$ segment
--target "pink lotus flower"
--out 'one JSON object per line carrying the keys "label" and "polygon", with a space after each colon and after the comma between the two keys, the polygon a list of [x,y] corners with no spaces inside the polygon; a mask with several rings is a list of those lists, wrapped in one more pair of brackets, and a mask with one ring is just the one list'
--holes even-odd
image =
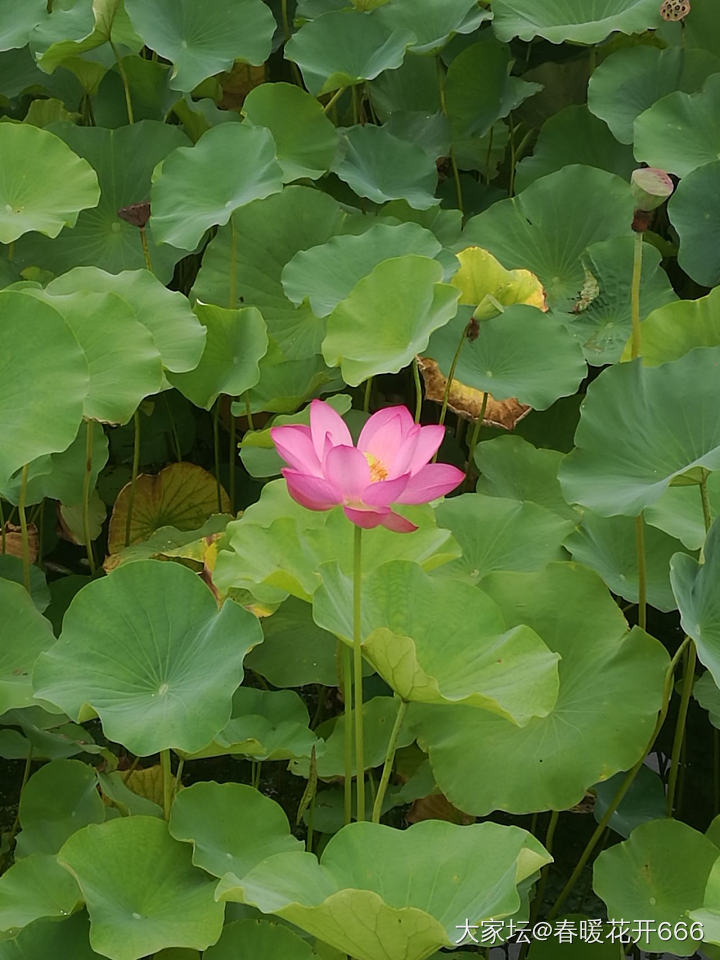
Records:
{"label": "pink lotus flower", "polygon": [[412,532],[417,526],[391,510],[391,504],[417,504],[430,501],[452,491],[464,478],[464,473],[452,465],[429,462],[439,447],[444,435],[444,425],[416,425],[409,411],[404,405],[386,408],[372,415],[365,424],[355,448],[348,428],[339,414],[328,403],[316,399],[311,402],[310,425],[287,425],[271,428],[271,436],[280,455],[290,465],[282,470],[291,497],[306,508],[320,511],[343,505],[346,516],[359,527],[371,528],[381,525],[398,532]]}

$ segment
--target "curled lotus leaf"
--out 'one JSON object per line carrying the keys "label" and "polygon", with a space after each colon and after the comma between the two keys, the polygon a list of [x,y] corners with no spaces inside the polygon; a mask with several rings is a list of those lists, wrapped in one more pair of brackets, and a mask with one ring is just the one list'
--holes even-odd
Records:
{"label": "curled lotus leaf", "polygon": [[682,627],[695,642],[698,657],[711,673],[716,685],[720,685],[720,593],[718,586],[720,575],[720,520],[715,520],[708,533],[704,546],[704,562],[699,562],[685,553],[677,553],[672,558],[670,572],[671,582],[681,617]]}
{"label": "curled lotus leaf", "polygon": [[88,161],[80,157],[55,134],[35,126],[17,123],[4,123],[0,129],[0,146],[2,185],[0,189],[0,241],[8,244],[30,231],[36,231],[54,239],[65,226],[74,227],[81,211],[96,206],[100,198],[98,179]]}
{"label": "curled lotus leaf", "polygon": [[[567,502],[581,504],[604,516],[633,516],[657,501],[673,482],[683,479],[694,482],[699,469],[720,469],[720,420],[717,416],[716,378],[720,363],[720,347],[693,350],[673,362],[648,368],[639,360],[606,368],[588,388],[575,437],[576,447],[562,463],[559,476]],[[687,409],[693,409],[693,416],[688,420]]]}
{"label": "curled lotus leaf", "polygon": [[170,837],[166,822],[155,817],[132,816],[117,818],[102,824],[92,824],[76,832],[66,841],[58,855],[58,861],[72,873],[82,891],[90,918],[90,944],[96,952],[113,960],[136,960],[167,947],[206,948],[219,938],[223,924],[224,906],[214,900],[215,881],[192,865],[189,847]]}
{"label": "curled lotus leaf", "polygon": [[[508,624],[524,623],[534,629],[551,650],[559,654],[559,694],[554,708],[546,718],[537,717],[521,728],[489,713],[463,706],[411,705],[408,713],[422,747],[427,750],[438,787],[457,808],[482,817],[497,809],[520,814],[545,809],[566,810],[580,801],[590,786],[632,766],[643,755],[660,709],[669,658],[663,646],[637,627],[631,631],[600,577],[580,564],[553,562],[538,573],[497,572],[484,579],[482,587],[499,605]],[[611,707],[621,701],[625,706],[622,712]]]}
{"label": "curled lotus leaf", "polygon": [[33,704],[33,697],[31,677],[33,666],[39,654],[53,645],[53,636],[49,621],[38,612],[32,599],[21,585],[8,579],[0,579],[0,606],[4,612],[0,635],[2,642],[0,646],[0,714],[12,709]]}
{"label": "curled lotus leaf", "polygon": [[471,246],[455,254],[461,266],[449,282],[461,291],[459,304],[475,306],[474,318],[479,319],[496,316],[500,308],[519,303],[536,307],[541,310],[547,310],[545,290],[537,276],[525,269],[507,270],[489,251],[477,246]]}
{"label": "curled lotus leaf", "polygon": [[302,848],[302,843],[292,836],[287,816],[277,803],[248,785],[231,782],[221,784],[210,781],[195,783],[179,792],[173,804],[169,826],[170,834],[176,839],[193,845],[192,862],[214,876],[221,877],[229,871],[241,877],[267,857],[280,853],[294,852]]}
{"label": "curled lotus leaf", "polygon": [[[436,949],[456,944],[458,923],[461,929],[468,916],[476,921],[513,915],[522,904],[517,885],[537,872],[551,858],[537,840],[521,828],[487,823],[462,826],[428,819],[403,831],[375,823],[352,823],[340,830],[325,847],[320,862],[310,853],[288,853],[270,857],[241,878],[228,873],[219,883],[217,894],[221,899],[250,904],[279,916],[357,960],[385,960],[389,955],[406,960],[423,960]],[[282,890],[278,890],[278,874],[285,877]]]}
{"label": "curled lotus leaf", "polygon": [[555,44],[570,41],[586,44],[599,43],[614,31],[630,34],[643,32],[661,25],[658,4],[653,0],[561,0],[553,3],[538,3],[534,0],[495,0],[493,7],[493,29],[499,39],[506,41],[516,37],[529,42],[536,37],[542,37]]}
{"label": "curled lotus leaf", "polygon": [[[466,704],[488,710],[522,726],[535,716],[548,716],[557,700],[557,655],[552,653],[532,629],[522,625],[509,629],[496,604],[479,589],[467,583],[426,574],[417,563],[399,561],[381,564],[363,584],[362,653],[403,700],[425,703]],[[320,567],[323,583],[313,596],[313,613],[316,623],[352,646],[352,581],[332,563]]]}

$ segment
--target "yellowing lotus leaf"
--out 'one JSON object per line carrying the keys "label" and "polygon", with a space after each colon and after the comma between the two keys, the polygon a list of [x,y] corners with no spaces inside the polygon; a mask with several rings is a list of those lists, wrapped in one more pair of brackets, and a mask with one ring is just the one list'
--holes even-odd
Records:
{"label": "yellowing lotus leaf", "polygon": [[508,270],[487,250],[478,246],[470,246],[456,254],[461,266],[450,282],[461,291],[460,303],[479,307],[475,315],[479,319],[489,318],[498,314],[503,307],[515,304],[527,304],[546,311],[547,305],[544,287],[536,275],[525,269]]}

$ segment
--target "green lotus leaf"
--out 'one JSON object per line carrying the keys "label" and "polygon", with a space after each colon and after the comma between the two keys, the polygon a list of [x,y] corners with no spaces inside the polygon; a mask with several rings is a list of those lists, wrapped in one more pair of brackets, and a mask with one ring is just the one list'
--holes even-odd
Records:
{"label": "green lotus leaf", "polygon": [[[207,471],[195,464],[180,462],[170,464],[156,475],[141,474],[136,478],[132,518],[129,530],[129,544],[149,540],[153,534],[167,527],[182,531],[197,531],[195,539],[201,539],[204,535],[199,529],[213,513],[230,513],[230,501],[222,487],[219,492],[215,478]],[[111,555],[119,552],[125,545],[131,485],[127,484],[117,497],[111,518],[108,533],[108,550]],[[164,545],[167,532],[158,546]]]}
{"label": "green lotus leaf", "polygon": [[296,934],[288,927],[260,919],[245,919],[226,924],[220,940],[206,951],[204,955],[205,960],[318,960],[318,956],[313,950],[309,943]]}
{"label": "green lotus leaf", "polygon": [[[609,919],[625,919],[631,925],[639,918],[651,921],[653,928],[664,921],[673,932],[676,922],[687,921],[688,911],[701,906],[708,878],[720,852],[716,846],[702,834],[680,821],[661,819],[642,824],[633,831],[628,840],[600,853],[594,865],[593,876],[594,891],[607,903]],[[698,946],[694,940],[675,936],[661,937],[656,930],[637,938],[641,949],[653,952],[670,952],[677,957],[690,957]]]}
{"label": "green lotus leaf", "polygon": [[[35,563],[30,565],[30,597],[38,612],[43,613],[50,603],[50,591],[43,572]],[[25,569],[21,558],[8,553],[4,554],[0,553],[0,579],[13,582],[24,587]]]}
{"label": "green lotus leaf", "polygon": [[[658,500],[674,479],[700,467],[710,470],[720,467],[720,422],[715,415],[716,401],[713,384],[720,358],[720,347],[694,350],[677,360],[657,367],[644,367],[640,361],[608,367],[588,388],[575,438],[576,447],[561,465],[559,477],[566,500],[588,507],[603,516],[633,516]],[[693,417],[689,422],[686,413],[688,403],[693,410]]]}
{"label": "green lotus leaf", "polygon": [[[285,424],[299,424],[310,425],[310,404],[296,414],[275,417],[261,430],[248,430],[240,443],[240,455],[247,472],[254,477],[268,477],[280,475],[284,462],[277,452],[270,432],[272,427]],[[343,416],[352,407],[352,398],[347,394],[336,394],[325,401]]]}
{"label": "green lotus leaf", "polygon": [[33,698],[31,678],[32,668],[39,654],[53,645],[53,637],[49,622],[40,614],[31,598],[21,585],[6,579],[0,579],[0,606],[4,612],[0,661],[0,715],[8,710],[33,704]]}
{"label": "green lotus leaf", "polygon": [[[319,353],[289,359],[273,338],[269,336],[268,353],[260,360],[260,381],[241,402],[232,404],[233,415],[237,417],[245,416],[247,411],[246,402],[250,404],[251,412],[290,413],[317,396],[346,388],[338,370],[330,370]],[[312,329],[315,325],[309,310],[299,310],[297,316],[307,320],[306,326]],[[297,331],[302,334],[304,330],[300,326]],[[294,351],[291,344],[287,350]]]}
{"label": "green lotus leaf", "polygon": [[[599,573],[611,591],[632,603],[638,603],[638,575],[636,529],[635,521],[631,518],[622,516],[608,517],[599,516],[591,511],[585,511],[581,526],[566,539],[565,546],[574,560],[587,566]],[[677,608],[670,584],[670,558],[684,546],[680,542],[655,527],[645,524],[646,576],[647,600],[654,608],[667,612]]]}
{"label": "green lotus leaf", "polygon": [[[689,921],[702,923],[703,937],[708,944],[720,944],[720,869],[716,860],[709,873],[701,907],[690,911],[689,916]],[[686,859],[685,863],[690,866],[691,861]],[[709,948],[703,946],[704,950]]]}
{"label": "green lotus leaf", "polygon": [[[378,696],[364,702],[362,713],[364,737],[364,764],[366,769],[381,766],[386,755],[391,734],[398,712],[398,700],[385,696]],[[329,780],[344,776],[345,768],[344,748],[345,734],[345,713],[319,725],[316,732],[326,741],[316,760],[315,768],[320,778]],[[397,747],[401,749],[410,745],[414,739],[414,733],[405,721],[398,732]],[[297,775],[308,779],[310,765],[308,759],[292,760],[288,768]],[[354,711],[350,710],[350,722],[354,730]],[[358,767],[353,756],[352,771],[354,776]]]}
{"label": "green lotus leaf", "polygon": [[381,204],[390,200],[405,199],[412,208],[426,209],[439,203],[434,193],[437,182],[437,169],[433,158],[410,143],[395,136],[385,127],[369,124],[350,127],[344,132],[341,144],[341,152],[332,169],[358,196],[368,198],[375,203]]}
{"label": "green lotus leaf", "polygon": [[191,753],[201,749],[224,727],[231,715],[231,696],[243,679],[242,659],[247,651],[262,640],[262,632],[254,616],[230,601],[218,612],[215,599],[203,582],[184,566],[150,560],[125,564],[107,578],[92,582],[75,596],[65,616],[60,641],[36,663],[34,678],[36,696],[56,704],[76,719],[93,709],[100,716],[107,738],[122,743],[137,755],[145,756],[173,747]]}
{"label": "green lotus leaf", "polygon": [[[96,207],[67,222],[75,228],[63,233],[55,242],[35,236],[25,238],[17,249],[18,260],[26,265],[39,265],[58,274],[79,266],[98,268],[114,273],[142,268],[146,264],[138,228],[118,217],[118,210],[134,203],[148,201],[150,192],[150,179],[154,166],[187,139],[179,127],[151,120],[145,120],[114,130],[97,127],[80,127],[65,123],[55,125],[54,131],[75,153],[90,163],[100,185],[100,200],[84,205]],[[174,248],[160,245],[153,236],[153,224],[149,222],[146,233],[153,270],[161,282],[170,281],[179,254]],[[67,184],[74,181],[74,173],[57,168],[63,198],[67,192]],[[33,156],[48,156],[39,145],[33,149]],[[38,174],[37,182],[48,183],[47,174]],[[53,231],[43,231],[56,238],[60,228]]]}
{"label": "green lotus leaf", "polygon": [[[718,188],[720,184],[720,159],[694,170],[682,179],[668,207],[668,213],[680,239],[678,263],[694,281],[705,286],[713,286],[720,283],[720,256],[718,252],[718,243],[720,236],[717,225],[720,208],[718,201]],[[720,153],[720,143],[716,152]]]}
{"label": "green lotus leaf", "polygon": [[[697,347],[711,347],[720,346],[720,289],[710,291],[708,295],[695,300],[680,300],[653,310],[641,324],[643,364],[653,366],[677,359]],[[622,359],[627,360],[631,357],[630,345],[626,344]]]}
{"label": "green lotus leaf", "polygon": [[52,956],[54,960],[96,960],[97,955],[91,948],[88,941],[89,927],[87,914],[83,911],[61,921],[54,919],[41,919],[29,925],[13,940],[0,941],[0,960],[36,960],[40,957]]}
{"label": "green lotus leaf", "polygon": [[395,373],[410,363],[417,354],[425,350],[432,332],[450,321],[456,312],[459,293],[455,288],[441,282],[443,272],[439,263],[414,254],[383,261],[356,284],[348,297],[337,306],[327,320],[327,334],[322,345],[323,355],[329,366],[341,366],[343,378],[350,386],[357,386],[369,377],[382,373]]}
{"label": "green lotus leaf", "polygon": [[[493,318],[480,320],[478,337],[464,343],[457,362],[454,379],[475,390],[490,392],[496,401],[514,397],[520,402],[541,410],[546,409],[560,397],[574,394],[587,371],[581,347],[570,335],[564,323],[556,316],[524,304],[513,304]],[[434,332],[423,354],[436,360],[443,376],[447,377],[468,320],[464,312],[460,310],[453,320]]]}
{"label": "green lotus leaf", "polygon": [[[20,291],[25,295],[35,297],[58,311],[74,334],[86,357],[89,376],[88,391],[83,408],[84,418],[112,424],[127,423],[144,398],[160,391],[163,385],[162,358],[149,329],[137,320],[134,311],[127,301],[113,293],[93,293],[81,292],[53,296],[43,289],[30,287]],[[81,496],[70,502],[79,503]]]}
{"label": "green lotus leaf", "polygon": [[539,178],[555,172],[570,164],[583,164],[605,170],[627,181],[636,165],[631,148],[618,142],[604,122],[591,114],[585,105],[573,104],[562,109],[548,119],[543,125],[531,156],[525,158],[518,164],[516,174],[516,187],[519,192]]}
{"label": "green lotus leaf", "polygon": [[[627,839],[635,828],[645,822],[664,818],[667,804],[664,784],[659,775],[645,765],[641,765],[622,800],[611,816],[608,826]],[[596,796],[593,812],[594,819],[599,822],[605,815],[627,775],[624,771],[594,786],[591,790]]]}
{"label": "green lotus leaf", "polygon": [[534,503],[573,523],[579,520],[577,512],[564,501],[557,476],[562,454],[557,450],[538,449],[521,437],[508,435],[481,442],[475,449],[475,462],[480,473],[476,488],[478,493],[489,496]]}
{"label": "green lotus leaf", "polygon": [[12,123],[4,123],[0,128],[0,145],[2,184],[0,191],[0,242],[9,244],[30,231],[36,231],[52,238],[56,237],[65,226],[74,227],[81,211],[96,206],[100,198],[97,175],[88,162],[74,152],[55,134],[31,125]]}
{"label": "green lotus leaf", "polygon": [[[496,604],[474,586],[454,580],[431,577],[416,563],[400,561],[381,564],[365,581],[363,589],[362,652],[379,674],[404,700],[424,703],[465,704],[488,710],[522,726],[535,716],[548,716],[557,700],[557,656],[552,654],[532,629],[522,626],[509,630]],[[313,596],[313,617],[318,624],[352,646],[352,581],[332,562],[320,567],[323,583]]]}
{"label": "green lotus leaf", "polygon": [[569,311],[585,280],[581,258],[588,245],[598,241],[630,235],[634,204],[629,184],[612,174],[595,168],[573,165],[537,180],[516,197],[498,202],[468,221],[463,235],[464,245],[476,244],[489,250],[506,268],[527,268],[537,275],[545,288],[550,307]]}
{"label": "green lotus leaf", "polygon": [[289,690],[269,691],[246,687],[241,687],[234,693],[232,715],[226,726],[220,731],[212,742],[193,757],[207,757],[228,754],[249,757],[257,761],[287,760],[299,757],[309,757],[313,748],[320,747],[317,738],[309,729],[309,719],[307,707],[297,693]]}
{"label": "green lotus leaf", "polygon": [[41,69],[51,74],[60,65],[71,58],[76,58],[109,42],[130,48],[136,53],[142,48],[142,40],[135,33],[119,0],[95,0],[91,3],[75,0],[49,10],[50,15],[40,22],[30,37],[32,50]]}
{"label": "green lotus leaf", "polygon": [[567,41],[593,45],[602,41],[611,33],[617,31],[628,34],[641,33],[661,24],[657,3],[653,0],[568,0],[558,0],[552,3],[539,4],[533,0],[495,0],[493,7],[493,30],[500,41],[508,41],[515,37],[528,42],[538,36],[557,44]]}
{"label": "green lotus leaf", "polygon": [[[201,301],[235,307],[241,306],[239,297],[242,293],[244,306],[257,306],[266,321],[270,337],[274,340],[282,358],[289,361],[312,358],[314,363],[326,328],[305,305],[298,308],[286,298],[281,281],[282,270],[297,252],[324,243],[341,231],[347,216],[337,201],[318,190],[302,186],[289,186],[280,193],[255,202],[235,212],[227,226],[221,227],[204,254],[203,263],[191,294]],[[273,359],[270,349],[261,370]],[[263,387],[262,371],[259,389]],[[285,368],[281,378],[288,376]]]}
{"label": "green lotus leaf", "polygon": [[75,881],[52,855],[36,854],[18,860],[0,879],[0,930],[5,932],[22,928],[42,917],[61,917],[70,915],[83,901]]}
{"label": "green lotus leaf", "polygon": [[338,132],[325,114],[320,103],[300,87],[287,83],[263,83],[252,90],[243,102],[243,114],[252,125],[269,129],[275,142],[277,150],[277,161],[282,169],[284,182],[305,178],[317,179],[329,170],[336,156],[338,145]]}
{"label": "green lotus leaf", "polygon": [[474,136],[483,136],[488,133],[496,121],[505,117],[526,99],[542,89],[541,85],[523,80],[509,75],[510,61],[509,47],[492,40],[482,40],[467,47],[453,59],[447,73],[445,94],[447,111],[454,141]]}
{"label": "green lotus leaf", "polygon": [[29,35],[47,14],[47,6],[45,0],[29,0],[19,8],[12,0],[5,0],[0,7],[0,50],[7,51],[23,47],[27,44]]}
{"label": "green lotus leaf", "polygon": [[282,282],[286,297],[298,305],[307,299],[315,315],[319,317],[327,317],[338,304],[349,296],[354,286],[383,261],[411,254],[433,259],[441,250],[440,244],[430,231],[414,223],[396,224],[377,223],[360,235],[341,235],[333,237],[327,242],[306,250],[300,250],[287,264],[282,272]]}
{"label": "green lotus leaf", "polygon": [[702,708],[708,712],[708,717],[711,723],[716,729],[720,729],[720,690],[714,681],[711,671],[706,671],[703,675],[695,681],[693,688],[693,695]]}
{"label": "green lotus leaf", "polygon": [[660,99],[678,90],[690,93],[697,91],[709,76],[720,71],[720,58],[705,50],[695,49],[684,49],[679,46],[662,49],[652,46],[635,45],[612,53],[593,71],[588,84],[588,107],[592,114],[604,120],[615,138],[623,144],[632,144],[634,133],[633,125],[636,118]]}
{"label": "green lotus leaf", "polygon": [[206,337],[203,327],[193,312],[186,297],[177,291],[170,291],[151,273],[143,269],[113,274],[92,266],[76,268],[52,281],[45,290],[53,296],[67,295],[81,291],[86,294],[97,293],[113,293],[125,300],[131,307],[137,320],[148,328],[162,357],[164,367],[171,372],[183,372],[194,369],[201,358]]}
{"label": "green lotus leaf", "polygon": [[88,369],[85,357],[73,333],[57,311],[17,291],[1,291],[0,306],[3,317],[3,335],[7,342],[14,344],[12,352],[6,350],[0,365],[2,392],[0,396],[0,421],[2,425],[3,441],[0,447],[0,487],[4,487],[17,470],[39,457],[64,450],[73,442],[78,430],[88,389]]}
{"label": "green lotus leaf", "polygon": [[[219,551],[213,577],[215,586],[222,592],[230,590],[246,590],[278,604],[290,594],[308,603],[320,583],[318,568],[321,563],[337,561],[343,572],[349,575],[353,568],[352,528],[341,509],[325,512],[311,512],[297,505],[293,510],[284,479],[265,485],[258,509],[248,509],[240,520],[231,522],[226,529],[226,548]],[[411,559],[428,571],[456,557],[460,551],[448,530],[439,530],[431,508],[423,507],[402,508],[402,513],[420,528],[401,538],[381,526],[364,534],[362,563],[364,572],[370,572],[381,563],[393,559]],[[279,496],[271,508],[265,509],[277,492]]]}
{"label": "green lotus leaf", "polygon": [[373,79],[384,71],[395,69],[402,64],[407,47],[415,41],[415,34],[403,27],[393,29],[378,17],[355,11],[331,11],[303,25],[285,44],[285,57],[299,66],[307,89],[315,96]]}
{"label": "green lotus leaf", "polygon": [[[427,750],[438,786],[451,802],[468,813],[483,816],[497,809],[520,814],[549,809],[564,810],[579,802],[590,786],[630,767],[643,755],[661,704],[668,656],[661,644],[636,627],[629,634],[626,622],[597,573],[572,563],[554,563],[537,573],[494,573],[483,582],[483,588],[499,605],[509,626],[523,623],[532,628],[561,659],[558,665],[560,685],[556,706],[547,718],[534,718],[522,729],[499,717],[466,707],[411,705],[409,713],[421,746]],[[622,702],[623,710],[611,709]]]}
{"label": "green lotus leaf", "polygon": [[333,635],[319,628],[312,619],[310,606],[292,596],[286,600],[276,612],[262,620],[264,642],[249,653],[245,661],[247,667],[262,675],[275,687],[296,687],[311,683],[318,683],[330,688],[338,685],[338,667],[336,659],[337,642]]}
{"label": "green lotus leaf", "polygon": [[[163,813],[162,807],[147,796],[142,796],[126,784],[124,779],[128,772],[114,771],[110,773],[98,772],[98,783],[106,802],[110,802],[123,816],[132,816],[136,815],[162,817]],[[138,781],[134,779],[136,775],[134,771],[129,778],[134,786]],[[141,770],[136,773],[141,776],[147,772],[145,770]]]}
{"label": "green lotus leaf", "polygon": [[74,875],[83,893],[90,918],[90,945],[98,952],[112,960],[136,960],[165,947],[184,947],[203,950],[219,938],[223,923],[224,905],[214,901],[215,882],[192,866],[189,848],[169,836],[166,822],[153,817],[136,816],[115,819],[101,825],[90,825],[75,833],[62,847],[57,860]]}
{"label": "green lotus leaf", "polygon": [[[680,177],[684,177],[703,165],[717,160],[720,153],[720,135],[717,130],[720,120],[720,73],[709,78],[699,92],[692,94],[677,91],[664,97],[637,117],[634,126],[634,148],[636,159],[675,174]],[[669,129],[673,135],[668,136]]]}
{"label": "green lotus leaf", "polygon": [[214,876],[220,877],[229,872],[242,877],[267,857],[280,853],[294,852],[302,849],[302,844],[291,835],[287,816],[279,805],[250,786],[238,783],[199,782],[179,792],[173,804],[169,827],[170,834],[177,840],[193,844],[192,862]]}
{"label": "green lotus leaf", "polygon": [[204,79],[218,73],[231,69],[235,61],[261,65],[269,56],[276,23],[266,4],[256,0],[206,0],[201,11],[192,0],[158,0],[150,5],[142,0],[125,0],[125,6],[134,26],[148,46],[174,65],[169,85],[176,90],[190,92]]}
{"label": "green lotus leaf", "polygon": [[[517,885],[534,873],[551,858],[537,840],[522,829],[489,823],[460,826],[439,821],[424,821],[404,830],[367,822],[349,824],[336,834],[326,846],[319,864],[312,854],[288,853],[269,858],[241,878],[228,875],[218,884],[218,897],[253,904],[264,912],[272,912],[345,953],[349,951],[359,960],[385,960],[389,956],[411,960],[422,960],[439,947],[454,945],[467,917],[478,923],[484,918],[510,916],[521,906]],[[282,889],[278,890],[278,874],[284,877]]]}
{"label": "green lotus leaf", "polygon": [[468,34],[474,32],[480,24],[491,17],[490,11],[483,9],[478,9],[473,0],[449,0],[440,5],[431,0],[393,0],[378,13],[377,18],[383,21],[391,30],[406,31],[414,34],[414,41],[410,47],[410,51],[417,54],[436,54],[454,34]]}
{"label": "green lotus leaf", "polygon": [[[632,239],[626,237],[592,244],[583,257],[586,281],[566,322],[570,332],[581,343],[587,362],[596,366],[617,362],[631,334]],[[641,317],[677,299],[667,275],[661,266],[661,255],[653,245],[644,242],[641,281],[640,307]],[[642,351],[646,363],[646,345],[643,340]]]}
{"label": "green lotus leaf", "polygon": [[564,559],[566,555],[562,549],[562,544],[574,528],[576,520],[559,517],[556,513],[534,503],[483,495],[479,493],[457,496],[439,503],[434,511],[439,525],[450,530],[463,551],[462,557],[443,566],[438,571],[440,576],[462,579],[476,584],[495,570],[531,571],[540,569],[551,561]]}
{"label": "green lotus leaf", "polygon": [[720,684],[720,593],[717,586],[720,573],[720,521],[716,520],[709,530],[704,547],[704,563],[699,563],[693,558],[683,553],[678,553],[672,558],[670,574],[672,586],[680,613],[682,628],[696,643],[698,657],[711,673],[716,684]]}
{"label": "green lotus leaf", "polygon": [[[81,503],[83,479],[87,459],[86,448],[86,424],[81,424],[75,439],[64,451],[39,457],[29,463],[26,494],[26,505],[39,503],[45,498],[54,499],[66,504]],[[108,440],[102,429],[95,429],[92,435],[92,465],[90,475],[90,487],[94,490],[98,476],[108,461]],[[0,491],[3,497],[14,504],[18,503],[22,482],[22,470],[18,470]]]}
{"label": "green lotus leaf", "polygon": [[11,724],[20,730],[5,729],[2,733],[9,735],[1,755],[11,758],[26,759],[31,749],[33,759],[44,760],[64,759],[81,753],[100,754],[103,748],[95,743],[90,733],[80,725],[66,722],[67,718],[62,713],[52,714],[39,707],[33,706],[13,711],[9,711],[3,715],[3,723]]}
{"label": "green lotus leaf", "polygon": [[16,857],[26,857],[32,854],[55,855],[67,838],[86,824],[103,822],[105,818],[105,807],[97,789],[97,779],[94,769],[78,760],[56,759],[41,767],[30,778],[22,793],[18,814],[21,831],[17,836]]}
{"label": "green lotus leaf", "polygon": [[154,172],[151,196],[152,212],[151,222],[156,240],[183,249],[193,249],[210,226],[226,224],[235,209],[282,190],[282,171],[277,161],[275,143],[268,129],[244,124],[221,124],[208,130],[193,147],[178,147]]}
{"label": "green lotus leaf", "polygon": [[169,377],[170,381],[195,404],[207,410],[211,408],[221,393],[232,396],[242,394],[257,384],[260,375],[258,363],[267,352],[268,340],[265,322],[260,311],[253,307],[228,309],[212,304],[196,303],[195,313],[208,333],[203,354],[197,367],[191,372]]}

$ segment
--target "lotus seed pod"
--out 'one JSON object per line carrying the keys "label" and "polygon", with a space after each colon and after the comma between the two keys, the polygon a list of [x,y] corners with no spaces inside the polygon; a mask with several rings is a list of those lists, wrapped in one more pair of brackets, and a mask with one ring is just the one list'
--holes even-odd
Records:
{"label": "lotus seed pod", "polygon": [[657,168],[648,167],[634,170],[631,176],[631,184],[636,210],[650,212],[656,209],[673,193],[674,187],[673,181],[667,173]]}

